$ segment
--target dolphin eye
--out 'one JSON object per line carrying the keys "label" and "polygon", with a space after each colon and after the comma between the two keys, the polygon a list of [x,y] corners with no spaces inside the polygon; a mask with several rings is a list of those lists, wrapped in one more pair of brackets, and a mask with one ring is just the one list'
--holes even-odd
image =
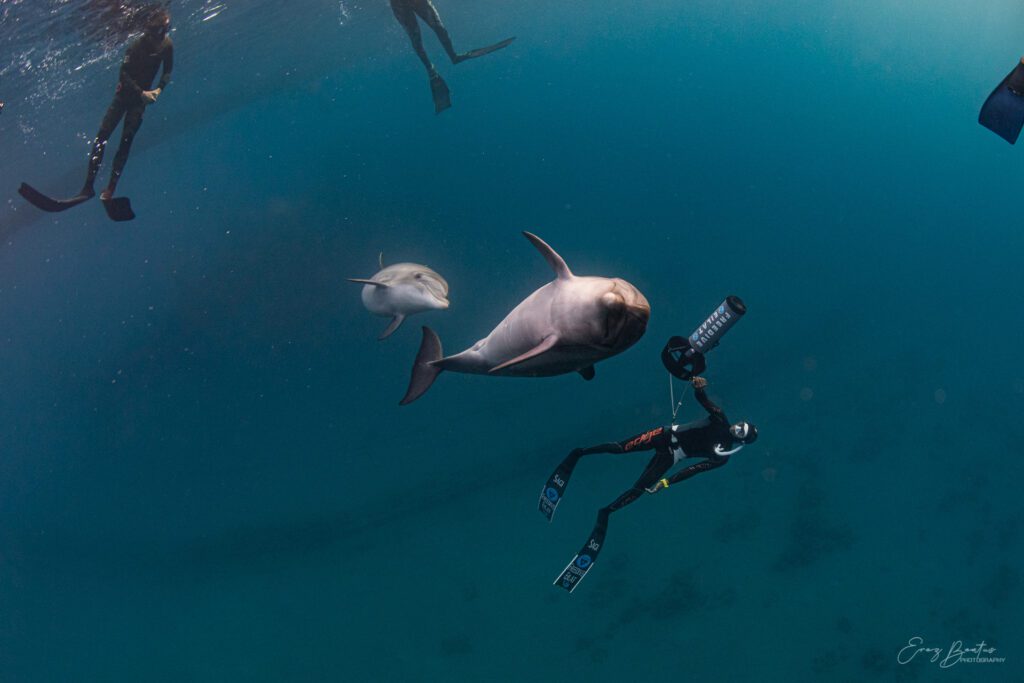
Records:
{"label": "dolphin eye", "polygon": [[415,276],[416,279],[422,279],[422,273],[416,273]]}

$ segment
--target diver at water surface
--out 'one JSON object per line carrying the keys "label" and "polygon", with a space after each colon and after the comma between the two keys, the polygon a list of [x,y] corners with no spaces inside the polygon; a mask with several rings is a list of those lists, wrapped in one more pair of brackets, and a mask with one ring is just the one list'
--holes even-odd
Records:
{"label": "diver at water surface", "polygon": [[[733,454],[758,438],[756,426],[744,421],[730,423],[721,408],[714,404],[704,391],[708,381],[698,376],[691,380],[697,401],[708,412],[708,417],[687,424],[658,427],[623,441],[605,443],[587,448],[575,449],[560,463],[545,485],[540,496],[539,509],[550,521],[564,493],[575,466],[581,457],[599,453],[621,454],[654,449],[655,453],[634,485],[598,512],[597,521],[587,542],[554,583],[571,592],[594,563],[603,545],[610,514],[639,499],[646,492],[652,494],[693,476],[725,465]],[[699,462],[684,467],[669,477],[663,476],[677,463],[688,458],[704,458]]]}
{"label": "diver at water surface", "polygon": [[[129,220],[134,217],[128,198],[113,198],[135,136],[141,126],[146,107],[156,102],[169,82],[173,67],[173,44],[168,34],[170,26],[170,15],[164,8],[153,11],[145,22],[143,35],[129,46],[119,72],[119,78],[113,99],[102,120],[91,149],[85,183],[77,196],[63,200],[51,199],[23,182],[19,193],[42,210],[54,212],[66,210],[95,196],[94,182],[102,161],[108,140],[119,123],[124,120],[118,149],[114,157],[109,184],[99,195],[110,217],[115,220]],[[162,68],[162,75],[156,87],[152,87],[153,81]]]}
{"label": "diver at water surface", "polygon": [[393,13],[408,35],[414,49],[427,71],[437,114],[451,106],[449,89],[431,61],[425,50],[417,17],[434,31],[453,64],[457,64],[468,59],[480,57],[508,46],[515,38],[511,37],[493,45],[461,53],[456,53],[451,39],[441,20],[437,10],[430,0],[389,0]]}

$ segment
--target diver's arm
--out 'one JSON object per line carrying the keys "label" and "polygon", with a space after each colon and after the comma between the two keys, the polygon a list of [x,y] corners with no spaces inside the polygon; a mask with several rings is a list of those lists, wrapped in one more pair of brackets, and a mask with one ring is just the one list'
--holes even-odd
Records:
{"label": "diver's arm", "polygon": [[142,97],[143,90],[130,75],[130,66],[135,52],[137,51],[139,43],[137,42],[128,48],[123,62],[120,69],[119,78],[119,89],[127,89],[140,98]]}
{"label": "diver's arm", "polygon": [[162,74],[156,90],[161,92],[170,82],[173,69],[173,44],[169,37],[166,40],[166,46],[163,52]]}
{"label": "diver's arm", "polygon": [[697,377],[692,380],[695,397],[700,404],[708,413],[712,418],[723,422],[727,421],[724,413],[721,408],[712,402],[705,391],[708,382],[704,378]]}

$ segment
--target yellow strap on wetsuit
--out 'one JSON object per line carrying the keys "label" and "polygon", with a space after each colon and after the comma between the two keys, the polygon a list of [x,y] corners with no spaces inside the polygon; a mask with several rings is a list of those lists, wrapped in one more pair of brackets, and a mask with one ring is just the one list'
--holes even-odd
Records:
{"label": "yellow strap on wetsuit", "polygon": [[662,480],[661,478],[661,484],[662,482],[664,488],[668,488],[669,486],[669,482],[667,478],[663,478]]}

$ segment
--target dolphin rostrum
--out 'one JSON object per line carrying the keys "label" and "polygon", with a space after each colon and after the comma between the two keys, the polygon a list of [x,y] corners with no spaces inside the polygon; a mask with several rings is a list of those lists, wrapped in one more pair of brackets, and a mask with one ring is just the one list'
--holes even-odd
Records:
{"label": "dolphin rostrum", "polygon": [[384,267],[382,252],[379,257],[380,270],[371,279],[349,278],[350,282],[364,284],[361,295],[365,307],[374,314],[393,317],[391,322],[378,338],[382,340],[392,334],[408,315],[429,310],[446,309],[450,306],[447,297],[449,289],[448,284],[438,273],[423,265],[411,263],[400,263]]}
{"label": "dolphin rostrum", "polygon": [[557,278],[535,291],[512,310],[489,334],[471,347],[453,356],[443,357],[440,339],[429,327],[423,327],[423,338],[413,368],[409,387],[400,405],[409,404],[426,392],[441,371],[508,376],[550,376],[576,371],[588,380],[594,377],[594,363],[622,352],[640,339],[645,332],[650,313],[649,303],[640,291],[623,279],[574,275],[560,256],[540,238],[525,231],[525,236],[540,252],[554,271]]}

